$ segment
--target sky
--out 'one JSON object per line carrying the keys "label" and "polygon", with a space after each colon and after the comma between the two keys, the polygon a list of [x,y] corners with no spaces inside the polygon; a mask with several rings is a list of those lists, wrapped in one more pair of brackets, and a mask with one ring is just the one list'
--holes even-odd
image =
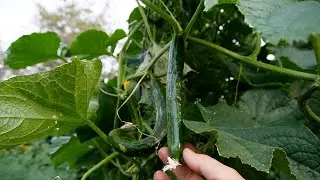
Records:
{"label": "sky", "polygon": [[[97,12],[101,12],[101,11],[105,5],[106,0],[0,0],[0,45],[2,50],[6,50],[10,45],[14,41],[23,35],[30,34],[33,32],[38,32],[39,28],[36,24],[35,19],[36,13],[37,15],[36,2],[41,4],[50,10],[54,11],[56,7],[63,3],[63,1],[75,2],[79,5],[83,7],[91,7],[93,11]],[[136,6],[135,0],[108,0],[110,8],[108,8],[109,12],[106,12],[105,19],[109,23],[108,27],[111,27],[110,32],[118,28],[127,29],[127,23],[126,21],[130,13]]]}

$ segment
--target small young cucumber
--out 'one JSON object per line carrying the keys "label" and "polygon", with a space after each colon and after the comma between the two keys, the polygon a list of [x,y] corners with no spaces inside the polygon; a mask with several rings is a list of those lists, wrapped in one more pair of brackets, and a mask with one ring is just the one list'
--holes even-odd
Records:
{"label": "small young cucumber", "polygon": [[133,128],[126,128],[122,129],[120,128],[112,130],[109,134],[111,144],[115,150],[127,156],[134,157],[144,156],[148,153],[152,153],[155,149],[156,145],[159,144],[160,140],[166,135],[166,104],[164,94],[164,90],[162,90],[161,84],[153,77],[151,77],[150,85],[152,93],[154,106],[156,110],[155,126],[151,135],[143,139],[139,140],[134,140],[127,138]]}
{"label": "small young cucumber", "polygon": [[180,140],[181,138],[181,129],[180,129],[182,118],[182,81],[184,64],[183,60],[184,48],[184,41],[182,36],[175,36],[172,41],[169,51],[168,69],[167,73],[166,82],[166,103],[167,125],[167,140],[169,152],[169,156],[174,160],[179,161],[181,157],[183,146]]}

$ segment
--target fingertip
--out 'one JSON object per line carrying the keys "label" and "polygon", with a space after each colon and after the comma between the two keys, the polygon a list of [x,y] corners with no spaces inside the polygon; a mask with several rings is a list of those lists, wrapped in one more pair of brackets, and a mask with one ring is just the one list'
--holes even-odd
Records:
{"label": "fingertip", "polygon": [[195,153],[192,149],[186,148],[184,149],[182,154],[184,159],[186,159],[184,158],[191,159],[189,158],[195,154]]}
{"label": "fingertip", "polygon": [[184,146],[185,150],[187,148],[191,150],[196,153],[201,153],[200,150],[199,150],[191,144],[189,143],[188,143],[184,144]]}
{"label": "fingertip", "polygon": [[168,153],[168,148],[167,147],[163,147],[158,151],[158,155],[162,162],[166,164],[167,163]]}
{"label": "fingertip", "polygon": [[159,170],[155,172],[153,178],[155,180],[170,180],[170,178],[167,174],[160,170]]}
{"label": "fingertip", "polygon": [[199,165],[199,161],[195,155],[196,155],[196,153],[190,149],[189,148],[185,148],[182,153],[184,161],[189,167],[190,168],[197,172],[199,172],[199,168],[198,170]]}

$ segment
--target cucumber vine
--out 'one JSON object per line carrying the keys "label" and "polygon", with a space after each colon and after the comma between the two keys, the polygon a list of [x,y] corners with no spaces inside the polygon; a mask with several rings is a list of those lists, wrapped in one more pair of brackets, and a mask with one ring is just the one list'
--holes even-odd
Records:
{"label": "cucumber vine", "polygon": [[[129,34],[120,31],[111,35],[93,29],[94,41],[91,45],[85,38],[79,36],[70,47],[77,48],[81,52],[68,50],[66,57],[55,55],[56,49],[46,55],[47,47],[40,43],[41,52],[27,52],[25,61],[30,54],[35,54],[34,62],[19,61],[25,51],[24,47],[15,47],[37,38],[46,38],[47,45],[54,44],[56,48],[61,45],[55,33],[34,34],[22,37],[12,44],[5,61],[10,67],[21,67],[57,58],[63,60],[65,64],[49,72],[13,78],[0,83],[0,106],[3,110],[0,114],[0,147],[5,147],[34,140],[51,135],[72,134],[72,138],[79,139],[75,154],[75,164],[84,162],[79,171],[83,180],[94,177],[98,172],[104,175],[104,179],[149,179],[155,171],[163,167],[156,155],[159,146],[168,146],[170,161],[175,160],[176,165],[182,164],[183,143],[190,141],[210,155],[236,168],[244,168],[256,178],[272,179],[279,175],[288,178],[307,179],[311,177],[320,177],[319,167],[320,159],[316,157],[311,164],[302,154],[315,154],[320,151],[319,132],[305,122],[305,118],[320,124],[319,109],[313,101],[320,101],[317,96],[320,89],[320,39],[317,27],[307,24],[309,36],[305,41],[299,41],[306,33],[297,34],[297,41],[293,41],[295,31],[290,31],[284,39],[274,43],[278,38],[287,32],[281,32],[285,28],[280,28],[272,35],[273,30],[261,26],[267,22],[255,23],[244,8],[245,1],[191,0],[182,5],[181,1],[167,0],[136,0],[138,6],[129,17]],[[118,70],[116,78],[101,82],[101,61],[96,58],[102,55],[108,55],[118,60]],[[283,144],[265,143],[268,136],[279,128],[287,135],[294,131],[293,145]],[[292,4],[286,1],[288,10],[301,4],[320,16],[316,8],[320,5],[316,2],[296,2]],[[315,60],[302,67],[307,60],[293,61],[295,53],[305,55],[312,51]],[[275,122],[275,116],[288,117],[293,125],[285,126],[281,123]],[[118,55],[114,51],[118,41],[126,36],[127,38]],[[286,162],[285,170],[273,160],[280,157]],[[283,8],[279,1],[271,0],[270,4],[280,5],[278,16]],[[304,152],[292,153],[302,143]],[[255,138],[244,139],[245,134],[250,131]],[[261,43],[262,38],[271,39],[264,47]],[[7,124],[8,118],[18,126],[14,128]],[[61,150],[69,148],[67,143],[62,145],[57,153]],[[256,134],[270,128],[262,137]],[[276,62],[267,61],[269,53]],[[251,149],[257,151],[253,162]],[[90,153],[98,157],[91,161]],[[81,60],[75,56],[88,58],[90,60]],[[285,95],[281,94],[284,89],[290,92]],[[298,83],[302,88],[291,88]],[[301,139],[301,134],[310,139]],[[90,49],[102,45],[101,49]],[[287,18],[288,13],[284,13],[283,18]],[[165,169],[174,170],[166,165]],[[253,22],[251,27],[246,22]],[[29,124],[23,121],[32,120]],[[98,107],[93,107],[95,101]],[[296,131],[297,123],[300,128]],[[256,83],[256,79],[263,83]],[[260,128],[259,132],[253,131]]]}

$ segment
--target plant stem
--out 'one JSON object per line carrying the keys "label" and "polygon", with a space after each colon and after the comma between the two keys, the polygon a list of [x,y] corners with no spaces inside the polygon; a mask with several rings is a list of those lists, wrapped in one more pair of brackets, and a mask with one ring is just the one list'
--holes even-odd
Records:
{"label": "plant stem", "polygon": [[184,36],[187,37],[189,35],[190,31],[192,28],[194,24],[195,23],[198,16],[203,8],[204,2],[204,0],[201,0],[196,10],[191,19],[187,25],[184,32]]}
{"label": "plant stem", "polygon": [[167,51],[170,46],[171,43],[170,42],[164,46],[159,52],[159,53],[154,56],[150,61],[150,62],[146,68],[145,71],[140,72],[135,74],[128,77],[127,76],[127,80],[133,79],[144,75],[144,74],[150,70],[150,69],[163,54]]}
{"label": "plant stem", "polygon": [[318,73],[320,76],[320,43],[319,36],[316,34],[311,34],[310,39],[313,46],[316,59],[318,68]]}
{"label": "plant stem", "polygon": [[261,37],[260,33],[257,33],[256,40],[255,48],[251,55],[248,57],[250,57],[257,60],[257,56],[258,56],[261,50]]}
{"label": "plant stem", "polygon": [[97,133],[103,140],[109,144],[109,139],[107,135],[98,127],[91,121],[87,119],[86,121],[87,125]]}
{"label": "plant stem", "polygon": [[100,91],[107,95],[114,97],[119,97],[119,95],[113,94],[106,91],[101,88],[100,87]]}
{"label": "plant stem", "polygon": [[129,106],[130,105],[133,115],[134,115],[134,118],[138,126],[139,131],[143,131],[141,130],[143,129],[141,119],[138,113],[137,114],[137,110],[135,106],[135,105],[131,99],[129,102]]}
{"label": "plant stem", "polygon": [[124,171],[126,170],[124,170],[119,162],[119,160],[117,159],[114,165],[120,170],[120,172],[126,176],[130,177],[132,176],[128,173]]}
{"label": "plant stem", "polygon": [[65,57],[59,56],[58,57],[59,59],[66,63],[68,63],[67,59],[63,58]]}
{"label": "plant stem", "polygon": [[139,0],[136,0],[136,1],[138,5],[139,10],[144,22],[148,35],[151,41],[155,40],[153,38],[153,37],[151,29],[149,24],[148,21],[147,17],[142,6],[140,5]]}
{"label": "plant stem", "polygon": [[180,25],[176,19],[172,16],[171,16],[152,3],[148,0],[139,0],[142,2],[151,9],[157,13],[164,19],[173,26],[174,29],[176,33],[180,35],[181,33],[182,35],[183,31]]}
{"label": "plant stem", "polygon": [[277,82],[263,83],[259,84],[255,84],[252,82],[250,80],[246,75],[242,74],[241,76],[244,80],[244,81],[250,85],[250,86],[258,88],[267,87],[280,87],[284,85],[284,83]]}
{"label": "plant stem", "polygon": [[188,35],[187,39],[197,43],[200,44],[210,47],[219,51],[229,56],[239,60],[245,63],[255,66],[255,67],[263,69],[268,70],[282,74],[293,77],[302,79],[311,80],[316,80],[318,77],[318,75],[314,74],[307,73],[293,70],[276,66],[261,62],[254,59],[253,58],[240,55],[234,52],[224,48],[220,46],[202,39],[197,38],[189,36]]}
{"label": "plant stem", "polygon": [[98,169],[102,166],[106,164],[113,158],[119,154],[118,152],[114,152],[107,157],[94,166],[85,173],[81,179],[82,180],[86,180],[88,176]]}
{"label": "plant stem", "polygon": [[[123,46],[119,56],[119,65],[118,72],[117,85],[117,89],[120,90],[122,85],[125,74],[125,66],[126,64],[123,58],[124,53],[126,50],[129,43],[133,36],[142,25],[143,23],[142,19],[132,30],[129,34],[128,37],[128,38]],[[118,96],[117,102],[116,105],[116,111],[117,111],[120,105],[121,98],[119,92],[117,92]],[[118,122],[117,113],[115,113],[114,120],[114,128],[118,128]]]}
{"label": "plant stem", "polygon": [[[121,171],[119,172],[121,172],[125,175],[130,177],[130,175],[124,171],[119,162],[117,158],[117,162],[115,162],[112,160],[110,160],[111,163]],[[105,157],[108,157],[108,154],[105,152],[97,141],[98,140],[93,140],[94,145],[99,149],[101,155]]]}
{"label": "plant stem", "polygon": [[99,150],[101,155],[104,155],[102,156],[107,157],[108,156],[106,152],[104,151],[96,139],[95,140],[94,138],[93,143]]}
{"label": "plant stem", "polygon": [[148,132],[150,134],[154,131],[152,129],[146,121],[142,121],[142,123],[144,127]]}

